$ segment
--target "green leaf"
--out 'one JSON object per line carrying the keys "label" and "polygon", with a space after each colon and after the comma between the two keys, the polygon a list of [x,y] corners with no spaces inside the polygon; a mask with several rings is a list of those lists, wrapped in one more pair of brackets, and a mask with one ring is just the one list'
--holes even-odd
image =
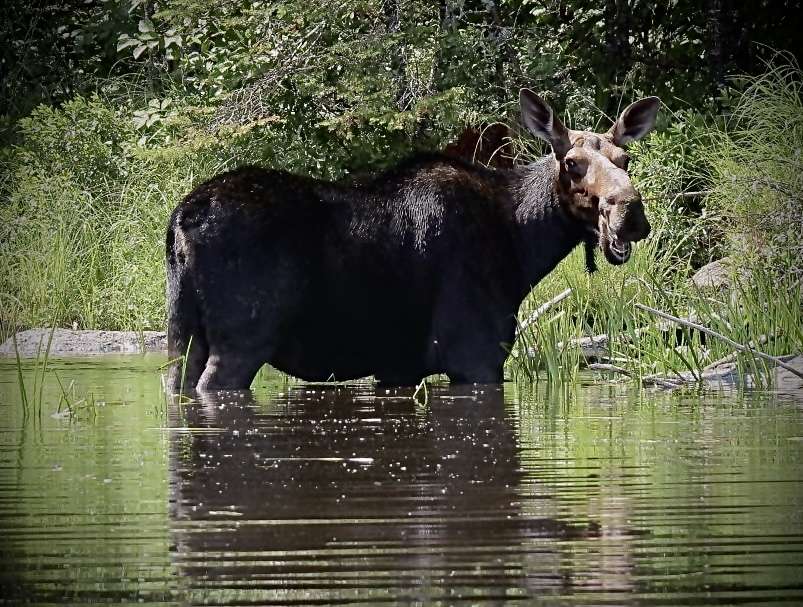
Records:
{"label": "green leaf", "polygon": [[139,40],[132,38],[126,34],[122,34],[118,40],[117,49],[118,52],[135,45],[139,44]]}
{"label": "green leaf", "polygon": [[138,30],[142,33],[155,33],[155,27],[150,19],[144,19],[139,22],[138,26]]}

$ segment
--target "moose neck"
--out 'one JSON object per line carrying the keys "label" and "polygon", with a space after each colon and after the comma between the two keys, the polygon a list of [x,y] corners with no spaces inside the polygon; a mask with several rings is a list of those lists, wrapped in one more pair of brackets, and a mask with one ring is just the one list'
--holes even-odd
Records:
{"label": "moose neck", "polygon": [[522,275],[527,291],[558,265],[586,236],[587,228],[561,205],[556,190],[556,164],[554,155],[550,154],[538,161],[518,171],[514,188],[516,203],[516,238],[522,271]]}

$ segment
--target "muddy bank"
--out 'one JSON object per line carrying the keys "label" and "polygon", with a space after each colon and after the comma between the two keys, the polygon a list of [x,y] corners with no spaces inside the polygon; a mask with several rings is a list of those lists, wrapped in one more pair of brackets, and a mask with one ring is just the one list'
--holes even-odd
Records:
{"label": "muddy bank", "polygon": [[[23,331],[16,335],[17,349],[21,357],[36,357],[39,352],[43,355],[50,341],[49,356],[83,356],[109,354],[134,354],[148,352],[166,352],[166,333],[158,331],[115,331],[54,329],[51,336],[51,329],[40,328]],[[0,356],[15,356],[15,349],[13,339],[8,339],[0,348]]]}

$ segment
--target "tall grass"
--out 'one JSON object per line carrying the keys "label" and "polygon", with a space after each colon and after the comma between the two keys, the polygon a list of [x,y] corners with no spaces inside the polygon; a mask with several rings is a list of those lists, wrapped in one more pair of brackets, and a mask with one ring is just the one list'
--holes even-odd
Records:
{"label": "tall grass", "polygon": [[777,63],[768,65],[768,71],[760,77],[743,82],[746,87],[724,129],[716,133],[717,139],[708,159],[712,166],[712,201],[716,211],[735,228],[728,233],[730,247],[733,252],[745,256],[745,263],[754,266],[770,263],[769,270],[780,274],[793,273],[798,279],[803,277],[803,201],[803,73],[792,57],[780,56]]}
{"label": "tall grass", "polygon": [[3,289],[14,294],[16,309],[4,310],[4,317],[14,316],[23,326],[47,326],[48,321],[55,321],[56,326],[76,326],[81,328],[135,329],[161,326],[164,309],[163,271],[157,261],[163,257],[163,230],[171,202],[158,190],[143,184],[86,191],[52,176],[36,175],[36,186],[27,192],[21,187],[2,212],[4,239],[4,262],[0,277]]}
{"label": "tall grass", "polygon": [[164,326],[164,232],[170,210],[195,182],[212,170],[210,159],[190,151],[159,154],[136,144],[137,133],[131,126],[130,116],[120,113],[98,99],[77,99],[58,109],[43,107],[19,123],[21,144],[3,151],[3,167],[10,175],[0,207],[0,293],[6,295],[0,308],[0,335],[4,338],[17,327],[49,326],[130,330],[159,329]]}
{"label": "tall grass", "polygon": [[[521,334],[507,366],[511,376],[531,380],[545,374],[554,382],[575,381],[581,361],[578,337],[606,334],[608,346],[603,356],[640,379],[657,373],[668,377],[699,376],[709,364],[734,353],[730,345],[687,328],[662,321],[634,305],[638,302],[683,318],[690,318],[738,343],[751,344],[772,355],[803,352],[803,198],[803,134],[802,73],[793,62],[770,67],[764,76],[745,82],[743,91],[727,120],[687,121],[681,134],[667,140],[667,133],[658,133],[634,146],[634,180],[648,198],[647,210],[654,230],[647,242],[638,245],[632,260],[618,269],[600,263],[600,271],[592,276],[585,275],[582,252],[578,250],[537,286],[522,309],[522,317],[569,286],[573,293]],[[727,255],[732,257],[731,289],[699,291],[689,280],[695,268],[712,259]],[[767,364],[748,353],[737,354],[740,369],[760,379]],[[680,194],[691,190],[704,192],[704,203],[698,216],[684,211]],[[675,143],[686,149],[673,150]]]}

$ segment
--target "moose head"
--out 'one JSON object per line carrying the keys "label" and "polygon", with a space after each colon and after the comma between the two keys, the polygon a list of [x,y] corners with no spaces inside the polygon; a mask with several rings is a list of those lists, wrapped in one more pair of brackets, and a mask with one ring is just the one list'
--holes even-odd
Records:
{"label": "moose head", "polygon": [[629,157],[624,148],[628,143],[638,140],[650,131],[655,123],[660,104],[658,97],[648,97],[633,103],[626,108],[608,131],[600,134],[569,129],[563,125],[551,107],[538,95],[527,89],[522,89],[520,96],[523,121],[532,133],[551,144],[556,164],[556,191],[561,204],[572,214],[584,222],[609,263],[617,265],[627,262],[631,254],[631,243],[646,238],[650,230],[640,195],[633,185],[627,172]]}

